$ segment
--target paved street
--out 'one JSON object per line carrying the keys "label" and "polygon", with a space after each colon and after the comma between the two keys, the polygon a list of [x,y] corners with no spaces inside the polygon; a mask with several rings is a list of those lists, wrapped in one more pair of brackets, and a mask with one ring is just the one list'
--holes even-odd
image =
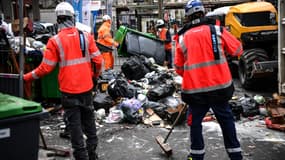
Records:
{"label": "paved street", "polygon": [[[155,136],[159,135],[166,136],[168,132],[168,130],[164,128],[152,127],[146,127],[145,125],[115,124],[104,124],[104,126],[99,127],[98,131],[99,141],[98,152],[101,160],[120,160],[124,159],[137,160],[168,160],[166,159],[175,160],[184,160],[188,152],[189,144],[189,131],[187,126],[183,124],[176,127],[174,131],[169,138],[168,142],[173,150],[173,154],[172,157],[167,157],[163,152],[155,140]],[[270,130],[265,127],[263,120],[258,120],[250,121],[245,119],[236,123],[238,135],[242,146],[244,158],[246,160],[281,160],[285,155],[285,142],[284,133],[282,132]],[[204,122],[203,125],[205,136],[204,136],[206,148],[206,160],[224,160],[228,159],[224,149],[222,135],[219,127],[216,122]],[[68,148],[69,144],[68,140],[63,139],[53,134],[58,132],[54,132],[50,134],[45,135],[48,144],[52,144],[51,147],[60,148]],[[41,158],[44,159],[46,151],[41,150]],[[71,158],[49,157],[52,159],[69,159]]]}
{"label": "paved street", "polygon": [[[184,124],[177,126],[169,137],[168,142],[173,150],[173,154],[171,157],[167,157],[156,142],[154,138],[158,135],[167,136],[168,130],[157,126],[149,127],[143,124],[136,125],[128,124],[111,124],[101,123],[98,127],[98,136],[99,138],[98,153],[101,160],[172,160],[185,160],[188,153],[189,143],[189,128]],[[237,132],[242,146],[243,154],[245,160],[282,160],[285,155],[285,137],[283,132],[267,129],[265,125],[262,117],[251,120],[245,118],[236,122]],[[203,125],[204,136],[206,148],[206,156],[205,160],[227,160],[228,158],[223,145],[223,141],[221,131],[218,124],[213,121],[209,122],[204,122]],[[42,129],[48,145],[49,147],[70,149],[70,144],[68,140],[59,137],[60,127],[62,117],[54,114],[47,123],[42,125]],[[72,158],[54,157],[46,157],[46,151],[40,149],[40,160],[52,159],[61,160],[67,160]],[[239,87],[238,81],[236,81],[236,94],[240,95],[245,93],[255,95],[261,92],[246,92]],[[262,92],[263,95],[270,96],[273,91]]]}

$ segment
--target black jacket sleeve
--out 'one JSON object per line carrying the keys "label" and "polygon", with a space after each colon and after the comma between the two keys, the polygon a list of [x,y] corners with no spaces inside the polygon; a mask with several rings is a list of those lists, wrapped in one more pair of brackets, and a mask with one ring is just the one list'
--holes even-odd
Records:
{"label": "black jacket sleeve", "polygon": [[171,36],[169,30],[167,30],[166,34],[166,38],[165,43],[168,43],[172,41]]}

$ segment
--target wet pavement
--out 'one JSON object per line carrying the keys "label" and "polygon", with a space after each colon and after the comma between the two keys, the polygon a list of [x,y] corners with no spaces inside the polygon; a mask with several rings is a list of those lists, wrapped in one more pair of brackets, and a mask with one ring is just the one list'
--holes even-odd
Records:
{"label": "wet pavement", "polygon": [[[188,153],[190,143],[189,140],[189,129],[187,125],[183,123],[175,127],[167,142],[169,143],[173,151],[173,155],[171,157],[167,157],[155,140],[156,135],[166,136],[169,130],[168,129],[157,126],[150,127],[143,124],[139,124],[137,125],[125,123],[116,124],[98,123],[97,127],[98,127],[97,133],[99,138],[99,142],[97,150],[100,160],[181,160],[185,160]],[[236,122],[236,126],[239,140],[243,151],[244,160],[282,160],[285,156],[285,139],[284,132],[279,131],[266,128],[263,116],[257,116],[253,119],[243,118],[239,121]],[[222,135],[218,124],[214,120],[209,122],[203,122],[203,128],[206,151],[205,160],[228,160],[228,158],[224,148]],[[64,149],[71,151],[69,140],[58,137],[61,131],[63,126],[61,113],[57,113],[42,122],[41,127],[48,147]],[[61,157],[57,156],[47,157],[48,151],[40,149],[39,156],[39,160],[67,160],[74,159],[71,157]],[[273,91],[259,92],[246,92],[237,85],[239,85],[236,81],[236,94],[241,95],[246,93],[249,94],[259,94],[267,96],[271,95]]]}

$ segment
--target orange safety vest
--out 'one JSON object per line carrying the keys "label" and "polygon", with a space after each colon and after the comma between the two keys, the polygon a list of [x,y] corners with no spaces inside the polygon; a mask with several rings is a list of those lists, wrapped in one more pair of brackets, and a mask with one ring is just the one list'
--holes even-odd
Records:
{"label": "orange safety vest", "polygon": [[117,42],[114,41],[111,34],[111,26],[110,22],[106,21],[100,26],[100,28],[98,30],[98,36],[97,40],[99,43],[109,47],[112,47],[113,45],[117,46],[118,45]]}
{"label": "orange safety vest", "polygon": [[[164,27],[165,28],[161,28],[163,29],[159,32],[159,36],[161,40],[166,40],[167,38],[167,34],[166,36],[168,29]],[[165,50],[171,50],[172,46],[171,42],[167,42],[169,43],[165,43]]]}
{"label": "orange safety vest", "polygon": [[92,36],[88,33],[84,33],[85,48],[85,53],[81,52],[79,33],[77,29],[73,27],[62,29],[58,34],[48,40],[46,51],[44,52],[42,61],[40,65],[30,73],[24,75],[24,79],[27,80],[37,79],[49,73],[56,67],[57,63],[59,63],[59,72],[58,77],[59,87],[60,91],[68,93],[75,94],[82,93],[90,90],[93,88],[91,60],[96,63],[96,71],[95,76],[99,76],[101,69],[103,60],[99,50],[98,49]]}
{"label": "orange safety vest", "polygon": [[175,58],[174,60],[176,72],[183,77],[182,88],[182,92],[186,94],[190,94],[201,93],[223,89],[229,87],[232,83],[232,79],[230,70],[228,66],[227,60],[225,54],[227,53],[232,56],[238,56],[242,54],[242,46],[240,42],[226,30],[222,27],[214,25],[201,25],[190,29],[176,39],[176,43]]}

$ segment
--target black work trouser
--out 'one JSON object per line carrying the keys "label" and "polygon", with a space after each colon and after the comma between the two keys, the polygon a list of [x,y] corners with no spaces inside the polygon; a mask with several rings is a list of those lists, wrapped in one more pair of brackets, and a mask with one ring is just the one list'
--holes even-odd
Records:
{"label": "black work trouser", "polygon": [[166,60],[168,62],[167,67],[170,68],[168,69],[173,68],[172,63],[173,63],[172,60],[172,50],[165,50],[165,62]]}
{"label": "black work trouser", "polygon": [[[79,94],[74,94],[62,93],[62,104],[64,108],[65,114],[65,121],[69,131],[71,135],[71,141],[72,147],[74,151],[73,154],[76,160],[91,160],[96,159],[96,149],[98,140],[97,138],[94,111],[92,95],[91,91],[85,93]],[[87,136],[87,141],[84,140],[83,133]]]}

